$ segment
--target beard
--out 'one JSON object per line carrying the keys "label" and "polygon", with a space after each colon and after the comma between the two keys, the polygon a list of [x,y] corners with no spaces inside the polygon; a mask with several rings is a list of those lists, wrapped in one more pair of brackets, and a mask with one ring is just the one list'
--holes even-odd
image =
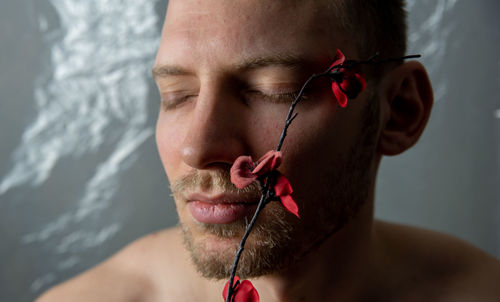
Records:
{"label": "beard", "polygon": [[[290,259],[286,255],[295,244],[292,235],[297,225],[296,217],[289,217],[281,205],[275,202],[270,202],[262,211],[253,227],[245,245],[245,249],[241,256],[238,266],[237,275],[241,278],[249,278],[271,273],[275,271],[277,267],[286,267]],[[197,269],[205,278],[222,279],[226,278],[230,275],[240,239],[242,238],[249,223],[249,218],[226,224],[212,224],[197,222],[184,222],[181,216],[180,224],[184,237],[184,242]],[[175,198],[181,194],[178,193],[201,190],[212,192],[226,192],[232,194],[237,194],[249,200],[259,201],[261,192],[257,181],[243,189],[237,189],[230,181],[229,170],[194,171],[184,176],[172,184],[171,189]],[[213,241],[230,241],[223,250],[210,247]]]}
{"label": "beard", "polygon": [[[286,214],[278,203],[271,203],[262,211],[250,233],[241,256],[236,273],[239,277],[245,279],[273,273],[280,267],[285,267],[289,265],[290,258],[288,254],[294,244],[293,238],[294,228],[293,224],[286,219]],[[229,277],[233,266],[233,261],[238,249],[238,244],[244,234],[248,221],[238,221],[233,223],[224,225],[208,224],[198,224],[199,229],[214,236],[221,240],[232,240],[233,244],[223,250],[217,249],[211,249],[208,240],[201,240],[195,237],[191,229],[185,224],[181,224],[186,246],[190,252],[191,258],[197,269],[205,278],[222,279]]]}
{"label": "beard", "polygon": [[[321,196],[313,196],[317,203],[323,199],[321,207],[317,207],[306,231],[301,220],[287,213],[281,204],[274,202],[269,203],[261,212],[246,242],[236,273],[240,278],[245,279],[276,273],[289,267],[345,225],[355,216],[366,201],[373,185],[372,176],[378,127],[379,109],[378,101],[372,98],[365,107],[363,114],[363,130],[358,139],[343,158],[338,161],[335,170],[326,175],[328,190]],[[185,221],[181,218],[180,224],[183,232],[185,245],[197,270],[207,279],[224,279],[229,277],[240,240],[243,236],[248,223],[247,219],[227,224],[209,224],[197,222]],[[184,192],[202,190],[212,192],[225,192],[239,194],[250,200],[258,201],[260,197],[259,183],[255,182],[243,189],[237,189],[230,181],[229,171],[221,169],[208,171],[194,171],[173,182],[171,188],[174,198],[178,199]],[[213,248],[213,241],[225,242],[225,248]]]}

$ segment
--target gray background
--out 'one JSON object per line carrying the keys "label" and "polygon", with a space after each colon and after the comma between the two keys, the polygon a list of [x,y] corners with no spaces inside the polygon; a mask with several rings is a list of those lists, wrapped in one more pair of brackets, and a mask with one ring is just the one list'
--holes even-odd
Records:
{"label": "gray background", "polygon": [[[0,2],[0,280],[0,301],[30,301],[48,287],[93,266],[139,236],[175,224],[177,219],[165,176],[154,145],[154,126],[158,104],[158,96],[150,76],[166,2],[149,0],[17,0]],[[417,146],[403,155],[383,160],[378,182],[376,217],[440,230],[469,241],[495,256],[500,258],[500,204],[499,200],[500,146],[500,25],[497,17],[500,7],[498,1],[434,0],[407,1],[410,14],[410,52],[422,53],[435,88],[436,103],[427,130]]]}

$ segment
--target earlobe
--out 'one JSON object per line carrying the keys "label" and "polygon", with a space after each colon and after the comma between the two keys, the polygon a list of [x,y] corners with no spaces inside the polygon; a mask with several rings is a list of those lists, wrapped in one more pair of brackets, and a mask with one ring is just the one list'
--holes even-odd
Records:
{"label": "earlobe", "polygon": [[381,155],[395,155],[403,152],[415,144],[421,135],[428,121],[433,103],[433,97],[432,88],[426,70],[419,62],[411,61],[392,69],[382,83],[382,89],[380,97],[384,111],[378,148]]}

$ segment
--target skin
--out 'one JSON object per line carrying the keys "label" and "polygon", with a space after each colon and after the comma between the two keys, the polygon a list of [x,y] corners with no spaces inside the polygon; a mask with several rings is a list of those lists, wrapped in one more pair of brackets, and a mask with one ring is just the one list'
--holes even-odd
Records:
{"label": "skin", "polygon": [[[348,58],[357,58],[356,48],[340,32],[322,29],[321,5],[312,1],[285,4],[286,1],[213,1],[171,0],[155,66],[176,66],[156,73],[156,81],[168,109],[160,109],[156,136],[159,152],[168,177],[171,182],[193,171],[227,169],[238,156],[244,154],[257,158],[276,145],[289,104],[263,96],[295,92],[309,74],[324,70],[333,59],[336,48],[341,48]],[[464,242],[439,233],[373,220],[373,191],[377,168],[382,155],[397,155],[415,144],[426,125],[432,105],[432,90],[424,67],[416,62],[407,62],[389,71],[373,89],[381,105],[375,152],[369,171],[371,181],[367,199],[356,217],[338,232],[307,253],[294,265],[281,272],[256,278],[251,280],[264,301],[499,301],[500,265],[498,261]],[[178,227],[153,234],[140,239],[97,267],[47,292],[37,301],[222,301],[221,292],[226,280],[215,281],[203,278],[196,271],[183,244],[182,235]],[[307,245],[316,241],[307,230],[316,229],[315,214],[321,208],[327,187],[316,178],[338,164],[334,159],[348,152],[361,132],[362,111],[370,95],[365,91],[344,110],[336,105],[327,85],[318,83],[310,94],[313,101],[305,102],[298,107],[299,116],[290,129],[283,151],[285,160],[280,168],[294,186],[294,197],[301,210],[301,230],[296,235],[296,240]],[[177,197],[176,204],[181,222],[193,228],[194,237],[205,242],[212,251],[222,252],[238,243],[239,239],[221,239],[197,229],[183,199]],[[249,68],[247,62],[277,55],[304,59],[292,68],[281,65],[258,64]]]}

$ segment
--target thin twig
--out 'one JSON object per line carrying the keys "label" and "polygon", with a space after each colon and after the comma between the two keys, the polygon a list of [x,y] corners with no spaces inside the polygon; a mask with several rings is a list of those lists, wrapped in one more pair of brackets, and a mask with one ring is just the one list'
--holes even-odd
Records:
{"label": "thin twig", "polygon": [[[264,186],[264,181],[259,181],[262,189],[262,194],[256,210],[252,218],[251,222],[247,226],[245,232],[239,245],[237,253],[235,257],[230,277],[229,282],[228,290],[226,298],[226,302],[231,302],[231,298],[234,290],[233,284],[238,264],[239,260],[244,249],[244,246],[249,235],[260,213],[267,203],[266,200],[269,196],[268,192],[269,190],[268,186]],[[265,182],[268,183],[268,181]]]}
{"label": "thin twig", "polygon": [[[363,61],[349,61],[329,67],[325,72],[311,75],[306,81],[300,90],[299,93],[291,105],[289,111],[285,120],[285,124],[283,129],[277,146],[275,151],[280,151],[283,145],[289,127],[298,114],[298,113],[293,114],[296,106],[300,101],[308,84],[313,80],[322,77],[330,77],[333,81],[337,77],[342,76],[341,68],[352,68],[358,65],[364,64],[366,65],[402,61],[408,59],[418,58],[422,55],[410,55],[398,58],[390,58],[379,60],[375,60],[379,55],[378,51],[377,53],[368,59]],[[226,298],[226,302],[231,302],[235,287],[233,285],[234,280],[239,261],[247,239],[260,213],[267,204],[275,199],[270,190],[275,181],[276,176],[273,172],[268,175],[258,179],[261,190],[261,197],[255,212],[250,223],[246,227],[246,229],[238,248],[233,264],[228,286],[228,290]],[[334,230],[330,233],[328,235],[336,231]]]}
{"label": "thin twig", "polygon": [[282,131],[278,145],[276,148],[276,151],[280,151],[287,133],[288,127],[290,126],[291,122],[296,116],[296,115],[292,117],[293,112],[296,106],[301,99],[304,93],[306,86],[313,80],[321,76],[324,76],[324,72],[323,74],[314,74],[307,79],[307,80],[302,87],[299,93],[291,105],[287,116],[285,121],[285,125]]}

